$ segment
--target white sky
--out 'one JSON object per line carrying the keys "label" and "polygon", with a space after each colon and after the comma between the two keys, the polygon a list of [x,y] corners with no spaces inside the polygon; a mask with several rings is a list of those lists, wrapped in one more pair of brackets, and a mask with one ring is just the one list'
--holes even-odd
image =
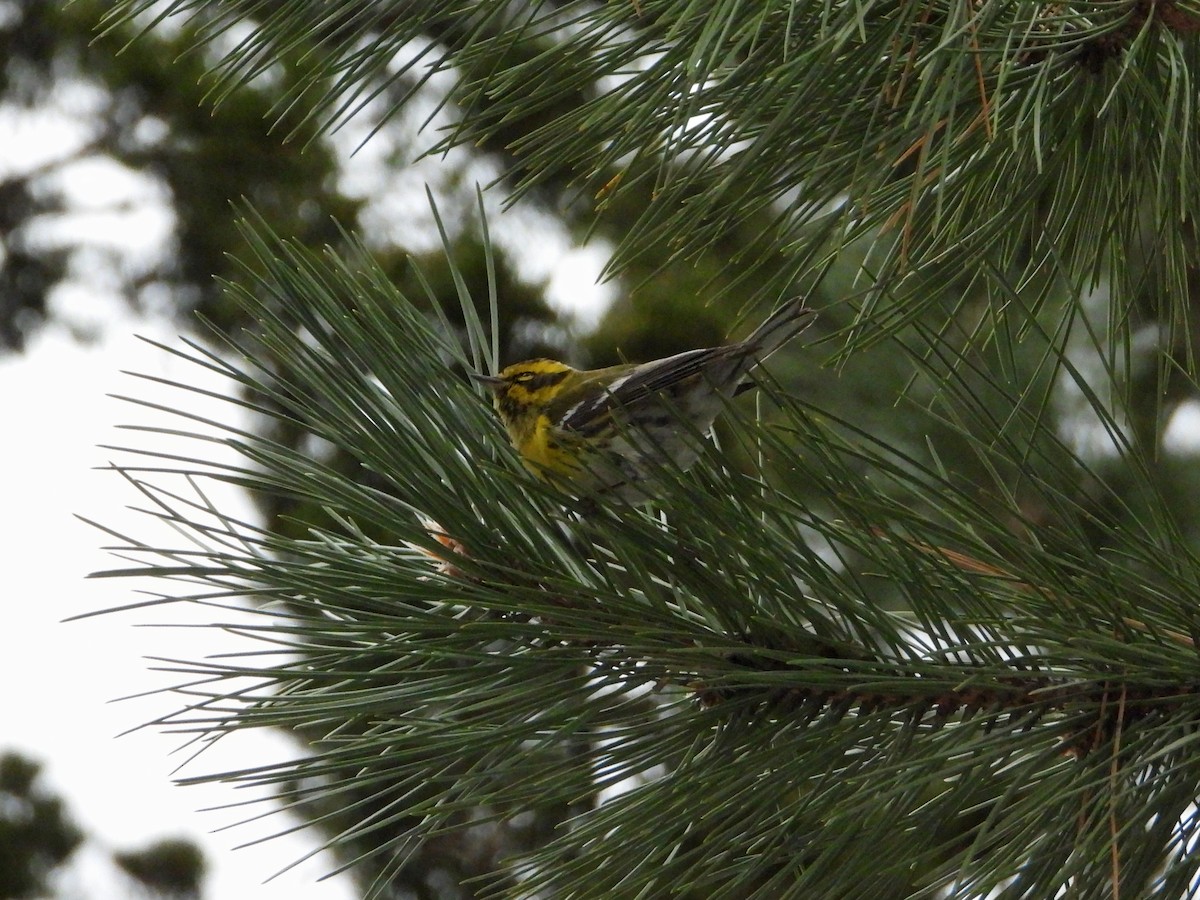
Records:
{"label": "white sky", "polygon": [[[10,428],[0,450],[5,515],[0,518],[0,546],[4,547],[5,626],[0,632],[0,680],[5,686],[3,747],[43,760],[48,786],[62,794],[89,837],[112,849],[133,849],[164,837],[182,836],[201,843],[211,866],[206,895],[216,898],[347,898],[356,896],[345,879],[315,882],[332,867],[329,858],[308,863],[264,885],[264,880],[314,847],[312,838],[291,836],[232,853],[229,847],[287,823],[275,816],[250,828],[217,834],[212,830],[238,820],[236,812],[197,813],[199,809],[247,799],[245,793],[221,786],[177,787],[170,782],[180,738],[147,731],[116,737],[121,732],[177,708],[179,700],[166,694],[115,704],[112,699],[171,683],[171,676],[148,672],[144,656],[157,655],[197,658],[237,647],[234,638],[213,629],[179,630],[137,627],[139,623],[204,621],[204,611],[177,606],[62,623],[65,617],[131,602],[135,585],[127,580],[84,580],[88,574],[117,562],[99,548],[111,539],[73,517],[79,513],[142,536],[154,533],[149,520],[124,508],[139,501],[136,493],[115,474],[92,470],[115,457],[96,445],[130,442],[130,434],[115,431],[115,422],[146,421],[146,414],[103,395],[108,391],[152,396],[148,386],[118,372],[119,367],[179,378],[189,366],[133,338],[134,329],[170,341],[174,328],[129,319],[112,324],[98,342],[83,346],[58,326],[42,331],[25,355],[0,359],[0,417]],[[100,853],[85,853],[66,881],[87,898],[128,896]],[[293,750],[282,736],[266,733],[241,736],[236,748],[239,762],[276,760]],[[229,490],[219,501],[234,514],[253,516],[246,499]],[[227,755],[199,765],[219,767]]]}
{"label": "white sky", "polygon": [[[165,248],[172,220],[161,189],[112,165],[93,161],[71,166],[63,172],[63,183],[84,209],[83,215],[43,224],[38,237],[51,243],[87,237],[95,246],[74,259],[76,279],[52,298],[60,322],[38,332],[23,355],[0,356],[0,419],[9,429],[0,441],[0,492],[5,504],[0,522],[5,624],[0,630],[0,683],[5,684],[0,752],[17,751],[42,762],[46,787],[62,795],[69,812],[85,830],[87,843],[74,857],[60,886],[66,895],[95,900],[129,897],[131,884],[110,862],[106,851],[139,849],[162,838],[183,837],[203,846],[208,866],[207,897],[337,899],[357,897],[347,877],[317,881],[333,867],[332,857],[317,858],[268,882],[269,877],[317,847],[314,836],[291,836],[234,852],[229,848],[287,823],[282,814],[245,831],[214,832],[238,819],[236,813],[197,811],[246,799],[246,793],[221,787],[176,787],[171,780],[180,738],[147,731],[117,735],[176,708],[179,700],[165,694],[116,705],[111,700],[168,684],[170,677],[149,673],[143,657],[161,654],[197,659],[233,647],[223,631],[140,629],[138,623],[203,619],[199,611],[181,607],[62,623],[66,617],[131,602],[135,584],[119,580],[85,580],[89,573],[112,566],[115,559],[100,549],[106,536],[75,518],[77,514],[143,535],[147,524],[124,508],[138,499],[117,475],[93,470],[114,458],[97,445],[130,442],[114,425],[134,419],[130,406],[105,398],[105,392],[148,394],[120,369],[180,375],[181,362],[132,337],[137,331],[170,343],[178,327],[131,316],[116,295],[110,254],[119,254],[122,265],[137,270]],[[87,95],[71,95],[59,111],[19,115],[0,113],[5,142],[0,158],[0,176],[68,156],[83,136],[75,116],[86,111]],[[292,750],[280,734],[244,736],[231,748],[244,760],[274,761]],[[251,516],[246,499],[229,492],[222,502]],[[216,769],[229,755],[210,760]],[[81,344],[76,333],[95,339]]]}

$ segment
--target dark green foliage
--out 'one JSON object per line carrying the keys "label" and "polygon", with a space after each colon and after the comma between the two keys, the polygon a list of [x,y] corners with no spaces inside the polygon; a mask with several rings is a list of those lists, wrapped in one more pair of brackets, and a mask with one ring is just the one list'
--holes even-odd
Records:
{"label": "dark green foliage", "polygon": [[162,839],[141,850],[117,853],[114,858],[120,868],[154,896],[182,900],[199,900],[205,868],[204,857],[198,847],[189,841],[174,839]]}
{"label": "dark green foliage", "polygon": [[13,753],[0,755],[0,899],[43,897],[49,889],[48,876],[67,860],[83,839],[80,831],[65,811],[62,800],[48,793],[38,782],[40,767],[35,761]]}
{"label": "dark green foliage", "polygon": [[[1187,303],[1185,268],[1193,238],[1197,155],[1191,151],[1198,103],[1189,73],[1196,63],[1195,12],[1176,4],[1034,4],[1006,2],[922,4],[793,2],[697,4],[691,0],[509,4],[502,0],[395,5],[387,2],[193,3],[175,0],[167,6],[212,36],[235,22],[254,21],[247,42],[212,64],[220,95],[228,97],[263,64],[311,35],[320,35],[322,50],[294,89],[331,125],[359,113],[364,97],[404,79],[417,86],[430,76],[423,61],[456,71],[459,120],[437,149],[478,141],[514,154],[519,192],[573,181],[578,203],[602,208],[626,192],[654,198],[622,232],[619,259],[626,264],[662,250],[687,259],[704,252],[736,223],[765,215],[764,242],[793,249],[792,275],[806,272],[814,257],[887,232],[869,268],[879,287],[867,305],[887,332],[937,298],[920,279],[902,280],[935,264],[958,275],[981,260],[1021,281],[1054,269],[1088,286],[1107,266],[1116,309],[1125,311],[1144,290],[1176,325]],[[112,20],[149,5],[143,0],[124,0]],[[414,41],[428,41],[424,55],[405,54]],[[902,302],[898,311],[876,306],[889,295]],[[402,90],[392,97],[395,110],[414,93]],[[386,68],[396,58],[410,59],[399,71]]]}
{"label": "dark green foliage", "polygon": [[23,228],[37,216],[51,210],[54,206],[44,198],[37,198],[32,194],[30,182],[20,179],[8,179],[0,183],[0,246],[4,250],[0,262],[0,348],[20,348],[31,326],[45,315],[48,292],[65,276],[67,255],[63,250],[36,249],[30,245]]}

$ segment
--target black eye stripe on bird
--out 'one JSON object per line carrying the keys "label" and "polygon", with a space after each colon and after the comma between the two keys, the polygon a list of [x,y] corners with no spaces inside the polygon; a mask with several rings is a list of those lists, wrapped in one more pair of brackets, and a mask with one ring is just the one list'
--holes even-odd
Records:
{"label": "black eye stripe on bird", "polygon": [[523,379],[518,383],[526,390],[531,393],[559,383],[565,379],[569,373],[568,371],[556,371],[558,372],[540,373],[533,373],[531,377]]}

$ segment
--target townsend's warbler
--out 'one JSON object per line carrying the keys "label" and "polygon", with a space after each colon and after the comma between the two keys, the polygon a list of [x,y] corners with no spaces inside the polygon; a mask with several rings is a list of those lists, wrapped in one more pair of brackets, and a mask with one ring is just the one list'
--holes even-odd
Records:
{"label": "townsend's warbler", "polygon": [[512,364],[495,376],[472,374],[474,379],[492,388],[496,410],[527,469],[578,496],[614,495],[631,502],[647,500],[653,493],[651,477],[656,467],[667,463],[686,469],[699,456],[694,434],[708,432],[726,400],[750,385],[745,380],[748,371],[812,322],[813,312],[798,298],[771,315],[745,340],[723,346],[693,350],[649,362],[582,371],[555,360],[540,358]]}

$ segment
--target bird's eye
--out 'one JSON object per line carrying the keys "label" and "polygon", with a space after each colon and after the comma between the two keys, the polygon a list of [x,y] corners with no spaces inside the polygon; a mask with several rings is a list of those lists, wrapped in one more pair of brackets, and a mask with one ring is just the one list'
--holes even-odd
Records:
{"label": "bird's eye", "polygon": [[529,383],[535,376],[533,372],[525,371],[515,376],[514,381],[518,383]]}

